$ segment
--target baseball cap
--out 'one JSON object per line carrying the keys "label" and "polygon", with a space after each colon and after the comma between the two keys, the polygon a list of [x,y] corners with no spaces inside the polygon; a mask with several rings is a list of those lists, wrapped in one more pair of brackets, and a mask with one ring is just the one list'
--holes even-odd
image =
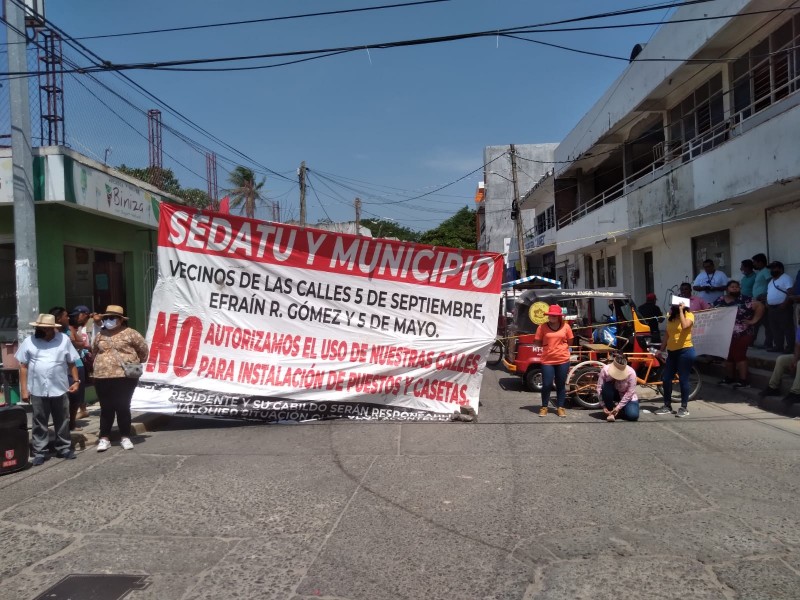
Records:
{"label": "baseball cap", "polygon": [[656,294],[655,294],[651,292],[646,295],[646,301],[654,301],[657,299]]}
{"label": "baseball cap", "polygon": [[82,313],[91,314],[91,311],[87,306],[83,305],[79,305],[75,307],[70,311],[69,315],[73,316]]}

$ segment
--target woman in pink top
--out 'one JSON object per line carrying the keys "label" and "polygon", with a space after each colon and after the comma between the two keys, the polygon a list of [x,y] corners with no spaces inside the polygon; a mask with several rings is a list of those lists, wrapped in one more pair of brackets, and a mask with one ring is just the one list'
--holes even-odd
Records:
{"label": "woman in pink top", "polygon": [[639,402],[636,394],[637,380],[635,371],[627,363],[627,358],[622,354],[617,354],[612,362],[604,367],[599,374],[596,390],[602,401],[603,410],[607,417],[607,421],[614,422],[620,413],[623,419],[633,421],[639,420]]}
{"label": "woman in pink top", "polygon": [[542,347],[542,376],[543,382],[541,394],[541,407],[538,416],[545,417],[548,413],[548,407],[551,391],[555,382],[557,397],[557,416],[566,417],[564,406],[566,398],[566,381],[570,364],[570,346],[574,338],[572,330],[568,324],[564,321],[561,307],[557,305],[551,305],[547,313],[548,321],[538,327],[534,339],[534,345]]}

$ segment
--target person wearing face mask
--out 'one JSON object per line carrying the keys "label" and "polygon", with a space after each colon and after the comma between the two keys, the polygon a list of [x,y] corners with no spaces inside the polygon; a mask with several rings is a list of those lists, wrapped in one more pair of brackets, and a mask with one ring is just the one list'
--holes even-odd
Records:
{"label": "person wearing face mask", "polygon": [[98,453],[110,449],[110,432],[116,418],[121,437],[121,446],[125,451],[134,448],[130,438],[131,417],[130,404],[138,379],[125,376],[124,363],[144,363],[148,357],[148,347],[143,337],[135,330],[127,326],[127,319],[121,306],[109,305],[105,313],[100,314],[101,328],[93,340],[94,370],[95,386],[101,410],[100,419],[100,437],[97,447]]}
{"label": "person wearing face mask", "polygon": [[557,416],[566,418],[566,411],[564,407],[566,396],[566,381],[570,364],[570,347],[574,338],[572,328],[564,321],[562,309],[559,305],[551,305],[547,313],[548,321],[538,326],[534,336],[534,345],[542,348],[542,376],[543,382],[541,394],[541,407],[539,413],[540,418],[547,416],[549,400],[553,385],[556,387],[557,401]]}
{"label": "person wearing face mask", "polygon": [[[37,466],[42,465],[48,457],[49,432],[48,425],[51,415],[56,436],[55,445],[57,456],[66,459],[75,459],[76,455],[71,448],[71,437],[69,431],[69,403],[67,394],[76,392],[80,384],[76,363],[78,355],[67,336],[60,334],[61,326],[52,314],[40,314],[36,322],[30,323],[35,333],[23,341],[15,355],[20,364],[20,388],[23,402],[30,402],[33,410],[32,429],[32,443],[34,454],[32,465]],[[71,385],[67,380],[70,374],[73,381]]]}
{"label": "person wearing face mask", "polygon": [[735,280],[729,280],[724,294],[712,304],[715,308],[724,307],[738,307],[728,355],[724,363],[726,376],[720,381],[720,385],[730,385],[735,388],[749,388],[748,373],[747,348],[752,344],[755,334],[754,326],[762,318],[765,308],[762,303],[742,294],[739,282]]}

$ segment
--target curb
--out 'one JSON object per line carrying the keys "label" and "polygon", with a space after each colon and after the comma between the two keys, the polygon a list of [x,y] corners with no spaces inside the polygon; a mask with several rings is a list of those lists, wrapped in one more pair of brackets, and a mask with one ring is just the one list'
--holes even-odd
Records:
{"label": "curb", "polygon": [[157,413],[142,413],[132,419],[131,429],[134,435],[143,435],[148,432],[152,432],[169,421],[169,415]]}

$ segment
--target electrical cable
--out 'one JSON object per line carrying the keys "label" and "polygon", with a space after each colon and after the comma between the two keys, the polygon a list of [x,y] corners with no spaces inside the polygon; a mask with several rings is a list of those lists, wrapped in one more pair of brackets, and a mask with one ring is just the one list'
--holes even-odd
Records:
{"label": "electrical cable", "polygon": [[310,13],[278,17],[272,17],[188,26],[174,27],[141,31],[76,37],[77,40],[85,40],[115,38],[133,36],[166,33],[244,25],[299,19],[314,17],[347,14],[374,11],[396,8],[410,7],[447,2],[452,0],[417,0],[417,1],[377,6]]}
{"label": "electrical cable", "polygon": [[[321,171],[317,169],[315,173],[327,176],[332,179],[339,179],[362,184],[368,187],[381,188],[414,194],[420,193],[426,189],[410,189],[369,182],[362,180],[327,172]],[[472,198],[472,196],[468,196],[449,194],[435,194],[438,196],[463,199],[467,200]]]}
{"label": "electrical cable", "polygon": [[[100,59],[102,64],[84,70],[83,72],[91,72],[95,70],[155,70],[167,67],[172,67],[242,61],[259,59],[352,52],[367,49],[384,49],[417,46],[485,37],[491,37],[506,34],[536,33],[536,29],[555,25],[627,15],[682,6],[712,2],[718,0],[686,0],[682,2],[673,2],[595,14],[531,25],[434,37],[411,39],[407,40],[312,50],[304,50],[229,57],[218,57],[164,61],[149,61],[145,63],[114,64]],[[712,18],[726,18],[735,17],[740,15],[727,15],[723,17],[704,17],[697,20],[706,20]],[[26,73],[5,73],[4,75],[21,75]],[[21,0],[11,0],[18,4]]]}
{"label": "electrical cable", "polygon": [[[370,192],[362,189],[355,188],[349,185],[342,183],[318,173],[316,173],[319,178],[326,179],[332,183],[352,192],[357,194],[362,197],[362,204],[383,205],[392,202],[390,201],[382,200]],[[428,206],[421,206],[405,205],[407,208],[411,208],[417,210],[423,210],[429,212],[449,213],[450,211],[446,210],[442,211],[434,209]],[[380,201],[372,202],[365,201],[363,198],[373,198]]]}
{"label": "electrical cable", "polygon": [[313,184],[307,175],[306,180],[308,184],[315,196],[320,207],[328,220],[332,221],[328,213],[320,199]]}
{"label": "electrical cable", "polygon": [[[293,180],[269,168],[225,142],[191,120],[123,73],[118,74],[123,80],[143,94],[156,102],[172,114],[191,127],[251,163],[260,167],[278,178],[289,181]],[[61,36],[63,40],[90,61],[93,59],[104,65],[109,63],[91,50],[68,34],[50,21],[39,15],[44,24]],[[19,0],[11,0],[17,5],[24,8],[24,4]],[[4,21],[6,20],[0,17]]]}

